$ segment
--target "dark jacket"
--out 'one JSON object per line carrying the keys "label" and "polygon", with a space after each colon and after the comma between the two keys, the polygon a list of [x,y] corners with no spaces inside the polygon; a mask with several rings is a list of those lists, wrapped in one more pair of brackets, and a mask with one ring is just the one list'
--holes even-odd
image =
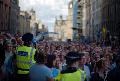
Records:
{"label": "dark jacket", "polygon": [[105,80],[101,77],[100,77],[98,73],[93,73],[92,72],[90,81],[103,81]]}
{"label": "dark jacket", "polygon": [[106,81],[120,81],[120,65],[118,68],[118,66],[112,70],[108,73]]}
{"label": "dark jacket", "polygon": [[3,79],[2,74],[3,76],[2,72],[1,67],[4,63],[5,57],[5,53],[4,48],[2,44],[0,44],[0,81],[5,81],[1,79]]}
{"label": "dark jacket", "polygon": [[5,57],[5,52],[4,48],[2,44],[0,44],[0,69],[1,67],[4,63]]}

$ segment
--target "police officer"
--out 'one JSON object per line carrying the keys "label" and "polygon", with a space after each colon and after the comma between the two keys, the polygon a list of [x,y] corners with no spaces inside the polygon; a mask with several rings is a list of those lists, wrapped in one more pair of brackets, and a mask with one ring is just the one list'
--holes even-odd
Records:
{"label": "police officer", "polygon": [[33,34],[29,33],[24,34],[22,37],[22,41],[25,43],[23,45],[18,47],[17,50],[16,60],[17,70],[17,81],[29,81],[29,70],[31,66],[31,65],[35,63],[34,58],[34,54],[35,56],[36,49],[31,46],[33,38]]}
{"label": "police officer", "polygon": [[61,71],[61,76],[60,81],[83,81],[82,77],[83,78],[84,78],[85,81],[85,78],[82,76],[84,76],[83,72],[80,72],[82,71],[78,69],[79,62],[78,62],[81,58],[80,54],[76,52],[69,52],[66,56],[66,58],[65,56],[67,66],[65,70]]}

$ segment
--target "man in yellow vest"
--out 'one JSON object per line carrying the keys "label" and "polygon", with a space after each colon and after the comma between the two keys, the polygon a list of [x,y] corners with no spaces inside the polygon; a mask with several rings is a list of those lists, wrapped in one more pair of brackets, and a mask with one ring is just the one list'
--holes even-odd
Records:
{"label": "man in yellow vest", "polygon": [[[61,78],[60,76],[60,81],[85,81],[85,79],[83,76],[84,76],[83,73],[84,72],[80,72],[82,71],[78,69],[79,62],[77,61],[79,61],[81,57],[79,53],[75,52],[69,52],[66,56],[66,58],[65,56],[67,66],[65,70],[61,71],[61,76],[60,74]],[[82,79],[83,77],[84,79]]]}
{"label": "man in yellow vest", "polygon": [[35,56],[36,49],[31,46],[33,38],[33,34],[29,33],[24,34],[22,37],[22,41],[25,43],[23,45],[18,47],[17,50],[16,58],[17,72],[17,81],[29,81],[29,70],[32,64],[33,65],[35,63],[34,58],[34,54]]}

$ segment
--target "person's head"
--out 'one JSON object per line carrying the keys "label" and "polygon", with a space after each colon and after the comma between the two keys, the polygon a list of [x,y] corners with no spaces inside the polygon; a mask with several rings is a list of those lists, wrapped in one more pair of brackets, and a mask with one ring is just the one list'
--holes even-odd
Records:
{"label": "person's head", "polygon": [[5,52],[6,51],[11,52],[13,48],[13,46],[10,40],[6,40],[4,43]]}
{"label": "person's head", "polygon": [[41,64],[45,64],[46,60],[46,56],[43,52],[39,51],[41,52],[36,52],[35,55],[34,60],[35,58],[36,63]]}
{"label": "person's head", "polygon": [[79,54],[81,55],[81,58],[79,60],[79,65],[82,66],[86,64],[86,57],[84,52]]}
{"label": "person's head", "polygon": [[46,65],[50,68],[54,67],[56,63],[56,56],[54,55],[47,55],[47,64]]}
{"label": "person's head", "polygon": [[18,38],[17,40],[17,44],[21,46],[22,44],[23,46],[23,43],[22,38]]}
{"label": "person's head", "polygon": [[26,46],[30,46],[32,42],[33,38],[33,34],[29,33],[27,33],[22,36],[22,41],[24,41],[24,45]]}
{"label": "person's head", "polygon": [[112,61],[113,57],[112,59],[112,54],[110,53],[108,54],[106,54],[105,57],[106,61]]}
{"label": "person's head", "polygon": [[91,60],[89,52],[87,52],[85,53],[86,59],[86,63],[89,64]]}
{"label": "person's head", "polygon": [[79,62],[78,64],[80,58],[81,58],[79,53],[77,52],[70,52],[65,56],[66,62],[66,63],[69,67],[73,67],[74,65],[74,67],[78,66]]}
{"label": "person's head", "polygon": [[101,54],[97,53],[95,55],[95,60],[97,63],[100,59],[100,55]]}

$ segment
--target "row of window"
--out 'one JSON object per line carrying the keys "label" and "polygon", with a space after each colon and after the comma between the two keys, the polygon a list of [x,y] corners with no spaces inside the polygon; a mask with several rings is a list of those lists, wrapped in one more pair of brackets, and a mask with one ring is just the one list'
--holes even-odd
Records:
{"label": "row of window", "polygon": [[0,2],[0,30],[8,30],[9,21],[9,17],[10,13],[9,15],[9,9],[8,5],[4,4],[2,3],[4,2]]}

